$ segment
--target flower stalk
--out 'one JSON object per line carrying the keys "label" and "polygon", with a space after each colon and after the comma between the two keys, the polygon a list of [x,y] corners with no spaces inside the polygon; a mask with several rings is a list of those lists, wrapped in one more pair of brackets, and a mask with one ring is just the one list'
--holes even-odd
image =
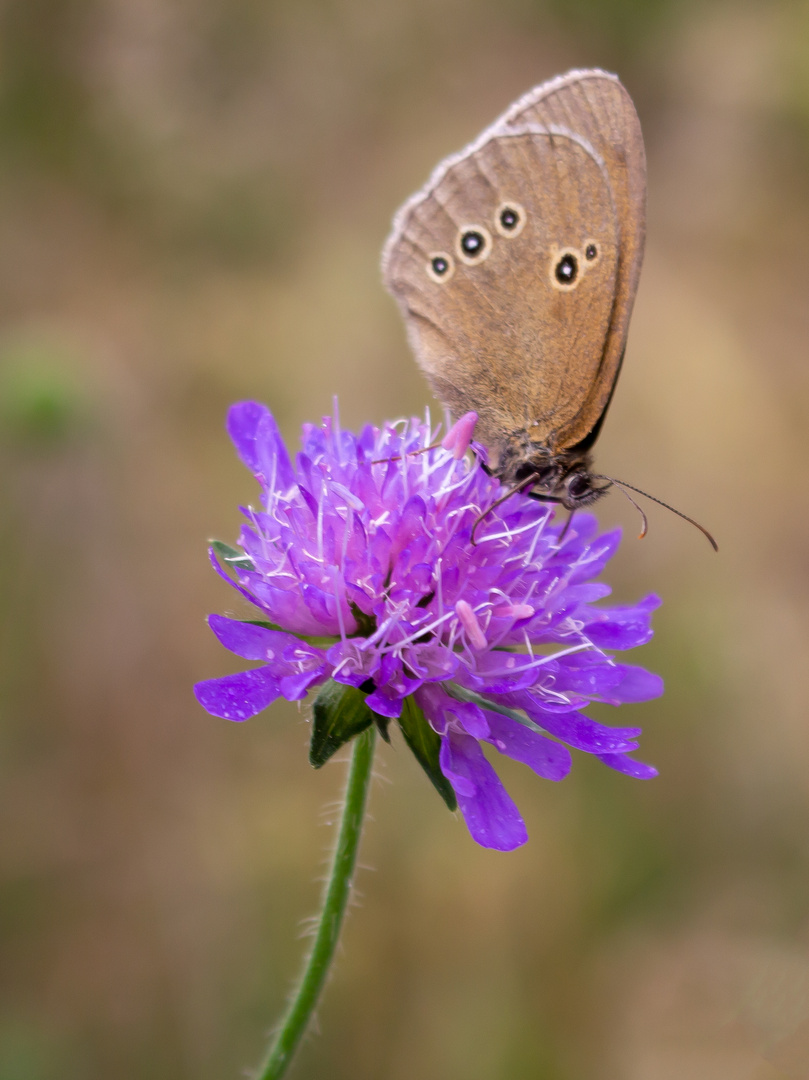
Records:
{"label": "flower stalk", "polygon": [[302,977],[285,1016],[275,1034],[264,1061],[256,1074],[256,1080],[279,1080],[286,1072],[312,1017],[332,963],[351,889],[372,771],[376,729],[371,725],[353,740],[353,751],[346,787],[339,833],[312,949],[306,961]]}

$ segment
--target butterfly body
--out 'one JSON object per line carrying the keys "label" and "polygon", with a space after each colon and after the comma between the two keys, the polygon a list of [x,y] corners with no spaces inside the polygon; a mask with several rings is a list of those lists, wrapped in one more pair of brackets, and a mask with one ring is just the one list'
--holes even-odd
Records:
{"label": "butterfly body", "polygon": [[398,213],[383,255],[383,278],[402,309],[412,347],[438,398],[457,416],[475,410],[479,418],[475,436],[489,451],[489,468],[504,484],[531,486],[536,496],[550,498],[572,508],[594,501],[605,490],[591,471],[590,449],[599,431],[620,368],[642,257],[645,222],[645,159],[639,123],[630,98],[615,76],[595,70],[570,72],[527,93],[465,150],[441,162],[426,185]]}

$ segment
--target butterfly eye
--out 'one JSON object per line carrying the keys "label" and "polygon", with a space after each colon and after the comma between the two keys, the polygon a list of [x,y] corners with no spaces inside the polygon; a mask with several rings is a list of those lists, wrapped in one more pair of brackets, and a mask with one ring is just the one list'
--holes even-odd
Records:
{"label": "butterfly eye", "polygon": [[579,254],[569,249],[560,253],[555,254],[552,261],[551,284],[558,289],[566,291],[574,288],[578,281],[579,275]]}
{"label": "butterfly eye", "polygon": [[444,283],[452,277],[455,268],[454,261],[450,255],[440,252],[431,254],[426,268],[428,276],[438,283]]}
{"label": "butterfly eye", "polygon": [[484,260],[489,255],[491,248],[491,237],[488,231],[483,226],[471,225],[461,229],[456,245],[456,250],[460,260],[469,265],[475,264]]}
{"label": "butterfly eye", "polygon": [[505,202],[500,205],[495,213],[494,222],[496,228],[500,235],[507,237],[513,237],[519,235],[525,225],[527,218],[526,212],[520,204],[513,202]]}
{"label": "butterfly eye", "polygon": [[584,473],[576,473],[569,478],[567,482],[567,493],[570,500],[575,501],[586,497],[591,490],[591,484],[589,476]]}

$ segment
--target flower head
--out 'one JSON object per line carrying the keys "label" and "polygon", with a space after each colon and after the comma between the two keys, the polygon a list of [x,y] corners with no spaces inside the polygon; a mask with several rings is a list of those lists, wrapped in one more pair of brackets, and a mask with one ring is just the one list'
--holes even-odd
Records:
{"label": "flower head", "polygon": [[640,779],[656,775],[655,769],[631,758],[640,728],[603,726],[581,712],[593,700],[615,704],[649,699],[663,692],[660,678],[644,669],[617,662],[610,653],[645,643],[651,638],[650,615],[660,602],[653,595],[629,607],[595,607],[611,590],[595,580],[618,546],[619,532],[598,535],[594,517],[578,513],[565,531],[548,505],[517,493],[495,508],[473,527],[501,493],[499,482],[457,452],[469,438],[469,420],[447,449],[430,447],[430,426],[414,420],[344,432],[333,418],[303,428],[302,450],[292,463],[269,410],[250,401],[231,407],[227,426],[239,454],[261,485],[261,508],[247,508],[237,551],[219,543],[210,550],[214,566],[260,613],[262,621],[248,622],[211,615],[208,622],[223,646],[260,667],[196,685],[196,697],[209,712],[232,720],[246,720],[280,697],[297,701],[319,686],[311,760],[320,765],[344,740],[374,722],[386,738],[390,721],[398,721],[405,738],[447,802],[459,806],[473,838],[483,846],[509,851],[527,840],[524,822],[482,749],[483,742],[524,763],[545,779],[561,780],[571,768],[570,747],[598,756],[606,765]]}

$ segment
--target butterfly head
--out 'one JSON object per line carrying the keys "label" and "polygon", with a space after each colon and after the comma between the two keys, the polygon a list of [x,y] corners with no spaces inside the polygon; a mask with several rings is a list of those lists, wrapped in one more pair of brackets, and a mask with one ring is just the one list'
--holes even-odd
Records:
{"label": "butterfly head", "polygon": [[521,487],[534,498],[558,503],[571,511],[589,506],[600,498],[610,486],[603,477],[592,475],[590,454],[574,449],[556,453],[546,445],[529,441],[525,437],[510,441],[493,472],[504,485]]}

